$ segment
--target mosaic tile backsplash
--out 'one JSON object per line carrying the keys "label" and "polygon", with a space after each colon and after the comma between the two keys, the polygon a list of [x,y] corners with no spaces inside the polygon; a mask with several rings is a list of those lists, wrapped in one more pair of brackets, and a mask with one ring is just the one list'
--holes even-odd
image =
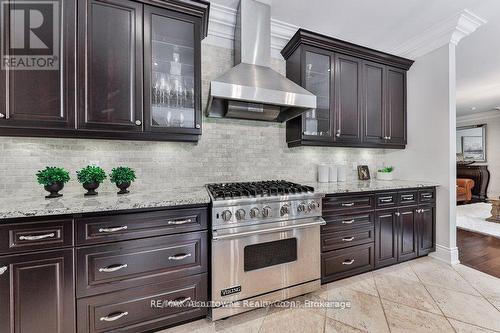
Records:
{"label": "mosaic tile backsplash", "polygon": [[[0,196],[4,197],[13,195],[20,196],[45,193],[42,187],[36,183],[35,172],[47,166],[62,166],[71,172],[72,179],[66,186],[63,193],[83,191],[76,180],[76,171],[88,164],[97,164],[109,172],[115,166],[126,165],[136,169],[138,179],[131,189],[137,191],[143,188],[172,188],[203,185],[209,182],[262,180],[271,179],[284,179],[301,182],[316,181],[316,165],[322,163],[347,165],[349,179],[355,179],[357,175],[353,168],[353,164],[368,164],[373,174],[376,168],[384,164],[385,150],[306,147],[289,149],[286,144],[284,124],[266,123],[241,120],[203,118],[203,134],[198,144],[188,143],[99,140],[77,139],[22,138],[0,137]],[[232,50],[204,44],[202,50],[203,103],[207,103],[209,82],[233,66]],[[272,68],[284,74],[285,62],[274,59]],[[107,180],[102,187],[103,191],[115,189]]]}

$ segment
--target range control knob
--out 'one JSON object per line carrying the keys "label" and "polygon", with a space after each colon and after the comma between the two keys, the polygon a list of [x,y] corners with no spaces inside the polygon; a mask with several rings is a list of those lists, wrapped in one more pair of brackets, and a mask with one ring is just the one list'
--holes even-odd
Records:
{"label": "range control knob", "polygon": [[319,203],[315,201],[312,201],[309,205],[309,209],[313,211],[317,209],[319,207]]}
{"label": "range control knob", "polygon": [[298,205],[297,209],[299,213],[307,213],[309,211],[309,207],[307,206],[305,202],[303,202]]}
{"label": "range control knob", "polygon": [[285,204],[281,207],[280,212],[281,216],[284,216],[289,214],[290,210],[290,206],[287,204]]}
{"label": "range control knob", "polygon": [[257,207],[253,207],[250,211],[250,217],[252,218],[254,218],[258,217],[259,213],[259,209]]}
{"label": "range control knob", "polygon": [[223,211],[222,215],[222,219],[227,222],[231,220],[232,215],[231,211],[227,210],[226,210],[224,211]]}
{"label": "range control knob", "polygon": [[272,209],[268,206],[266,206],[262,208],[262,213],[263,217],[271,217]]}
{"label": "range control knob", "polygon": [[245,219],[245,217],[246,213],[244,209],[238,209],[236,212],[236,218],[237,220],[241,220]]}

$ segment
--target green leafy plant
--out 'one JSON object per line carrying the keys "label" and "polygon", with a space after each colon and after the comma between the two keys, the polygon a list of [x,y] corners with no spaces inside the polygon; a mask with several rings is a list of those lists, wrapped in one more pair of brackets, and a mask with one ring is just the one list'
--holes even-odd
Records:
{"label": "green leafy plant", "polygon": [[46,168],[37,172],[36,176],[39,184],[41,184],[45,186],[49,186],[56,183],[60,183],[62,184],[67,183],[70,179],[69,172],[63,168],[57,167],[46,167]]}
{"label": "green leafy plant", "polygon": [[77,177],[78,181],[82,184],[90,184],[95,182],[100,183],[102,183],[106,178],[107,177],[105,172],[102,168],[97,166],[90,165],[85,167],[79,171],[77,171]]}
{"label": "green leafy plant", "polygon": [[113,168],[111,173],[110,175],[110,179],[112,183],[116,183],[118,185],[133,182],[136,178],[135,171],[132,169],[128,167],[116,167],[118,168]]}
{"label": "green leafy plant", "polygon": [[379,169],[378,168],[378,172],[387,173],[389,173],[393,171],[394,169],[394,167],[390,166],[392,167],[386,167]]}

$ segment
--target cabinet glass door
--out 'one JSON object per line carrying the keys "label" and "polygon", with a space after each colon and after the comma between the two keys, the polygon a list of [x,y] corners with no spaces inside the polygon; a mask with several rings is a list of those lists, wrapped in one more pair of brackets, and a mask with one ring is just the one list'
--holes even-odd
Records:
{"label": "cabinet glass door", "polygon": [[197,30],[194,22],[185,20],[175,14],[165,10],[148,7],[145,12],[150,23],[146,22],[146,44],[146,54],[150,79],[146,81],[146,97],[148,105],[145,111],[149,113],[147,127],[152,131],[182,132],[186,130],[199,129],[198,98],[197,72],[199,64],[195,61],[198,55]]}
{"label": "cabinet glass door", "polygon": [[317,96],[317,108],[307,111],[303,117],[303,136],[314,136],[316,140],[327,140],[332,138],[332,121],[330,109],[332,92],[331,85],[332,58],[330,54],[326,54],[307,51],[305,53],[305,71],[304,75],[305,81],[305,88],[312,93]]}

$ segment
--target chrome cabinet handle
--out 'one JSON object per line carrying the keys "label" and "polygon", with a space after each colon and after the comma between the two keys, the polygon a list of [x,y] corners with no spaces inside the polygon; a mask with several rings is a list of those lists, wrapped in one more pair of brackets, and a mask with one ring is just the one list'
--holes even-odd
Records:
{"label": "chrome cabinet handle", "polygon": [[168,259],[169,260],[176,260],[176,261],[185,259],[192,256],[191,252],[186,254],[182,254],[181,256],[181,254],[173,256],[169,256]]}
{"label": "chrome cabinet handle", "polygon": [[391,202],[393,201],[392,197],[388,197],[390,198],[380,198],[380,201],[385,203],[387,202]]}
{"label": "chrome cabinet handle", "polygon": [[403,195],[400,197],[404,200],[413,200],[414,198],[414,196],[412,195]]}
{"label": "chrome cabinet handle", "polygon": [[8,266],[2,266],[4,267],[0,267],[0,275],[2,275],[8,270]]}
{"label": "chrome cabinet handle", "polygon": [[121,265],[114,265],[103,268],[99,268],[98,272],[107,272],[105,273],[114,272],[128,267],[128,264],[123,264]]}
{"label": "chrome cabinet handle", "polygon": [[356,238],[354,237],[350,236],[352,237],[342,238],[342,241],[346,242],[350,242],[354,240]]}
{"label": "chrome cabinet handle", "polygon": [[187,297],[181,300],[176,300],[170,301],[166,304],[169,306],[181,306],[185,304],[186,303],[191,300],[191,297]]}
{"label": "chrome cabinet handle", "polygon": [[55,235],[55,233],[50,233],[48,234],[47,234],[32,236],[29,235],[27,236],[21,235],[23,236],[19,236],[19,240],[24,240],[33,241],[40,240],[48,238],[53,238]]}
{"label": "chrome cabinet handle", "polygon": [[125,230],[129,229],[128,228],[128,226],[120,226],[120,227],[102,228],[99,229],[99,232],[102,233],[110,233]]}
{"label": "chrome cabinet handle", "polygon": [[115,321],[123,317],[128,315],[128,312],[122,312],[115,314],[111,314],[107,316],[103,317],[100,318],[100,321],[104,321],[109,322]]}
{"label": "chrome cabinet handle", "polygon": [[5,118],[5,114],[1,113],[0,114],[0,119],[1,119]]}
{"label": "chrome cabinet handle", "polygon": [[196,128],[199,129],[201,128],[201,125],[200,124],[196,124]]}
{"label": "chrome cabinet handle", "polygon": [[188,223],[191,223],[192,221],[191,219],[188,219],[184,220],[178,220],[176,221],[172,220],[167,222],[167,224],[172,225],[180,225]]}
{"label": "chrome cabinet handle", "polygon": [[349,203],[343,203],[341,204],[343,208],[344,207],[351,207],[355,205],[355,203],[353,202]]}
{"label": "chrome cabinet handle", "polygon": [[350,220],[342,221],[342,224],[351,224],[355,222],[355,219]]}
{"label": "chrome cabinet handle", "polygon": [[426,194],[422,195],[423,198],[427,199],[432,198],[432,194]]}
{"label": "chrome cabinet handle", "polygon": [[399,217],[401,214],[400,212],[396,212],[395,215]]}
{"label": "chrome cabinet handle", "polygon": [[351,260],[347,260],[343,262],[342,261],[342,265],[352,265],[355,261],[355,259],[349,259]]}
{"label": "chrome cabinet handle", "polygon": [[136,120],[135,123],[135,125],[140,126],[142,125],[142,121],[140,120]]}

